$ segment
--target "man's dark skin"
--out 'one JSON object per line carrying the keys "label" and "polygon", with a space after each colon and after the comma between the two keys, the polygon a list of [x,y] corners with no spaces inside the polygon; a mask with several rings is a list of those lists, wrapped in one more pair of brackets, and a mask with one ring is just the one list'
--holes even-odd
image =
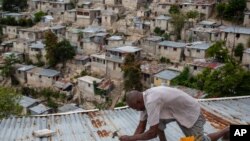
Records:
{"label": "man's dark skin", "polygon": [[[145,132],[147,121],[147,120],[143,121],[140,121],[139,124],[136,129],[134,135],[130,136],[126,135],[119,137],[120,141],[130,141],[145,140],[149,140],[157,137],[158,134],[160,141],[167,141],[164,131],[160,130],[158,127],[159,125],[157,124],[153,126],[150,127],[148,131]],[[126,101],[129,107],[138,111],[143,111],[146,109],[145,107],[142,93],[137,91],[133,91],[126,95]],[[208,136],[210,137],[211,141],[216,141],[220,138],[227,134],[229,131],[229,127],[226,128],[218,132],[209,134]]]}

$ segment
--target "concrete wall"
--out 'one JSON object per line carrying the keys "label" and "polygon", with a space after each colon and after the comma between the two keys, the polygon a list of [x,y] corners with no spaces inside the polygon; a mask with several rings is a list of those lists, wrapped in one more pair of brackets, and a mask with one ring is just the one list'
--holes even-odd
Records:
{"label": "concrete wall", "polygon": [[124,44],[124,41],[122,40],[108,40],[108,48],[111,48],[120,46]]}
{"label": "concrete wall", "polygon": [[102,26],[104,26],[108,27],[112,26],[112,25],[115,21],[116,23],[117,17],[116,15],[111,15],[105,16],[107,15],[102,15]]}
{"label": "concrete wall", "polygon": [[29,58],[33,63],[37,63],[38,61],[36,56],[39,54],[41,54],[42,55],[41,60],[41,61],[46,62],[46,56],[45,58],[46,53],[45,49],[37,49],[29,48],[28,53]]}
{"label": "concrete wall", "polygon": [[78,53],[83,54],[90,55],[96,53],[100,50],[100,45],[96,44],[96,43],[89,41],[91,42],[78,42]]}
{"label": "concrete wall", "polygon": [[110,79],[114,79],[119,80],[123,78],[123,73],[121,69],[122,64],[115,62],[111,61],[107,61],[107,74],[112,78]]}
{"label": "concrete wall", "polygon": [[122,5],[126,8],[130,9],[135,10],[140,6],[142,6],[143,7],[145,0],[122,0]]}
{"label": "concrete wall", "polygon": [[69,42],[73,45],[76,46],[80,40],[81,35],[77,33],[73,33],[69,31],[67,31],[66,34],[66,39],[70,41]]}
{"label": "concrete wall", "polygon": [[187,61],[192,61],[194,59],[205,59],[205,56],[206,52],[205,51],[207,50],[194,49],[186,48],[185,51],[185,56]]}
{"label": "concrete wall", "polygon": [[244,51],[242,61],[243,66],[244,65],[249,65],[250,63],[250,54],[249,53],[245,53]]}
{"label": "concrete wall", "polygon": [[181,58],[181,52],[184,51],[184,48],[176,48],[176,49],[175,51],[173,47],[166,47],[168,48],[161,46],[160,48],[159,44],[156,49],[156,54],[159,58],[164,57],[168,59],[170,59],[170,61],[177,62],[179,62]]}
{"label": "concrete wall", "polygon": [[17,30],[18,32],[18,27],[16,26],[5,26],[7,27],[3,27],[3,34],[7,35],[9,39],[10,38],[16,38],[18,34]]}
{"label": "concrete wall", "polygon": [[93,84],[91,84],[81,80],[78,80],[78,88],[81,92],[84,98],[89,97],[93,97],[94,95],[94,88]]}
{"label": "concrete wall", "polygon": [[33,74],[31,75],[30,71],[27,75],[27,84],[34,87],[52,87],[52,86],[55,82],[56,80],[55,79],[44,76],[39,77],[39,75]]}
{"label": "concrete wall", "polygon": [[27,73],[23,71],[20,71],[16,70],[15,75],[16,79],[18,80],[20,84],[25,84],[27,81]]}
{"label": "concrete wall", "polygon": [[143,40],[141,43],[141,48],[143,48],[143,52],[149,53],[153,55],[156,55],[156,50],[159,42],[155,42],[147,40]]}
{"label": "concrete wall", "polygon": [[160,85],[170,86],[170,81],[168,80],[164,80],[160,78],[154,77],[154,86],[162,86]]}
{"label": "concrete wall", "polygon": [[17,41],[13,42],[13,49],[12,50],[17,52],[24,53],[26,53],[24,52],[28,53],[28,47],[29,43],[27,42],[22,42],[24,41],[18,42],[20,41]]}
{"label": "concrete wall", "polygon": [[250,35],[242,34],[241,33],[239,38],[235,37],[237,36],[237,34],[231,33],[225,33],[223,32],[221,36],[221,40],[225,40],[226,42],[226,46],[230,48],[229,49],[230,51],[233,47],[233,45],[237,46],[239,42],[240,43],[243,43],[245,48],[247,48],[247,43],[250,37]]}
{"label": "concrete wall", "polygon": [[155,31],[153,30],[157,27],[158,27],[162,30],[165,30],[169,32],[174,30],[173,29],[173,28],[171,24],[168,20],[158,20],[156,19],[155,21],[151,21],[150,28],[152,33],[153,32]]}

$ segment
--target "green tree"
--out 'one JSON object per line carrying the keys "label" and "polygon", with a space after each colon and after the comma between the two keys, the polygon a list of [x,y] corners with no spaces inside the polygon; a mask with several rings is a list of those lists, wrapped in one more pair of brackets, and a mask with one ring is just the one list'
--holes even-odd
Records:
{"label": "green tree", "polygon": [[162,30],[158,27],[157,26],[154,30],[154,33],[158,36],[160,36],[165,32]]}
{"label": "green tree", "polygon": [[125,91],[136,90],[137,90],[141,91],[143,88],[142,82],[141,81],[142,75],[140,67],[140,63],[137,61],[136,60],[134,55],[132,54],[128,54],[125,59],[124,65],[122,66],[122,70],[124,73],[123,77],[124,79],[124,87]]}
{"label": "green tree", "polygon": [[185,69],[180,73],[180,75],[173,79],[171,82],[172,85],[177,85],[190,86],[191,85],[190,81],[192,77],[190,73],[190,71],[188,67],[183,68]]}
{"label": "green tree", "polygon": [[221,19],[221,25],[222,23],[223,18],[225,11],[227,5],[226,4],[226,3],[218,3],[216,6],[217,17]]}
{"label": "green tree", "polygon": [[27,0],[3,0],[2,3],[2,7],[4,11],[17,12],[21,11],[20,10],[22,11],[26,9],[28,7]]}
{"label": "green tree", "polygon": [[49,31],[45,33],[45,45],[46,53],[46,57],[48,61],[48,64],[51,66],[55,66],[57,62],[55,56],[56,58],[56,50],[58,39],[56,35],[51,31]]}
{"label": "green tree", "polygon": [[18,102],[20,101],[21,95],[17,93],[14,89],[6,87],[4,87],[0,86],[0,119],[5,118],[6,118],[13,115],[17,115],[21,114],[21,111],[22,109]]}
{"label": "green tree", "polygon": [[40,11],[34,14],[35,17],[34,20],[36,23],[41,21],[42,17],[46,15],[43,11]]}
{"label": "green tree", "polygon": [[[195,20],[194,19],[198,18],[199,14],[199,12],[195,10],[190,10],[192,11],[188,11],[186,14],[186,17],[189,19]],[[193,22],[192,20],[192,24],[193,26]]]}
{"label": "green tree", "polygon": [[218,41],[212,45],[207,51],[206,56],[208,57],[212,57],[218,61],[223,63],[228,61],[229,59],[228,50],[224,47],[225,43],[226,42],[220,41]]}
{"label": "green tree", "polygon": [[235,56],[240,58],[240,62],[242,60],[244,49],[244,45],[241,43],[239,43],[236,47],[236,49],[234,51],[234,56]]}
{"label": "green tree", "polygon": [[4,64],[2,68],[1,69],[1,75],[5,77],[5,78],[9,78],[13,76],[15,72],[14,65],[15,64],[20,62],[18,58],[13,54],[8,55],[10,56],[6,56],[6,58],[4,58]]}
{"label": "green tree", "polygon": [[177,5],[171,5],[170,10],[169,8],[169,13],[172,14],[179,14],[180,12],[180,7]]}
{"label": "green tree", "polygon": [[184,29],[185,21],[185,15],[181,14],[174,14],[173,13],[171,22],[172,24],[174,29],[174,33],[176,36],[177,40],[181,40],[181,34],[183,27]]}
{"label": "green tree", "polygon": [[76,54],[75,50],[73,46],[71,46],[70,42],[68,40],[64,39],[64,40],[58,43],[57,42],[56,50],[56,54],[55,59],[56,57],[56,62],[60,62],[64,65],[62,66],[65,67],[67,61],[73,59],[73,58]]}

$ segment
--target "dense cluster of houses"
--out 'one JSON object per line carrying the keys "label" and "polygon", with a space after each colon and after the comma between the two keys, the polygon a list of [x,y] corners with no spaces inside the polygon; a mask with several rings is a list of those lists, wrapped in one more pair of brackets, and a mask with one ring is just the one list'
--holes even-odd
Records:
{"label": "dense cluster of houses", "polygon": [[[46,14],[39,23],[32,27],[28,28],[7,25],[3,26],[2,31],[6,37],[1,44],[1,50],[4,57],[13,54],[23,60],[30,59],[34,64],[42,60],[47,65],[46,52],[46,46],[44,40],[46,31],[51,31],[57,36],[59,40],[67,39],[76,51],[77,55],[66,64],[68,72],[62,72],[44,67],[38,67],[34,65],[20,64],[15,65],[15,75],[20,84],[32,87],[56,87],[59,89],[64,90],[73,85],[80,91],[82,97],[90,99],[96,98],[95,91],[98,88],[106,90],[110,89],[111,85],[123,81],[123,75],[122,68],[127,54],[133,54],[137,61],[143,61],[141,68],[143,75],[143,82],[146,87],[165,85],[171,85],[171,80],[178,76],[185,66],[188,66],[195,76],[205,68],[216,69],[224,65],[210,59],[206,55],[207,50],[217,41],[225,41],[229,51],[239,43],[243,44],[245,48],[242,61],[242,65],[250,68],[250,50],[248,49],[250,40],[249,15],[248,11],[245,12],[244,24],[241,26],[224,25],[217,21],[209,19],[216,5],[217,0],[113,0],[79,0],[77,4],[72,4],[70,0],[29,0],[29,12],[21,13],[0,12],[0,18],[13,17],[18,20],[22,18],[33,17],[35,12],[42,11]],[[182,12],[193,10],[199,11],[200,18],[195,21],[193,26],[183,29],[181,36],[182,40],[177,41],[172,37],[166,40],[164,37],[158,36],[153,31],[158,28],[166,33],[170,33],[174,30],[171,17],[168,12],[172,5],[178,5]],[[24,105],[32,113],[43,114],[51,110],[38,102],[24,97]],[[89,72],[90,75],[77,77],[75,81],[66,78],[75,73],[80,73],[83,71]],[[159,63],[161,58],[168,60],[169,64]],[[250,10],[250,2],[247,2],[247,9]],[[145,58],[152,61],[144,61]],[[39,61],[37,56],[41,56]],[[68,107],[74,107],[74,104]],[[25,104],[27,100],[29,104]]]}

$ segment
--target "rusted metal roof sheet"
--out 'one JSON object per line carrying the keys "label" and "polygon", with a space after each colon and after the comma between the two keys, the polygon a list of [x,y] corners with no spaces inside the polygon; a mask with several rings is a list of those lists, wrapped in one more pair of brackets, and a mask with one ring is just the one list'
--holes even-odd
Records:
{"label": "rusted metal roof sheet", "polygon": [[239,124],[250,124],[250,96],[244,96],[240,97],[234,97],[220,98],[208,99],[204,99],[199,101],[203,109],[212,114],[222,118],[230,122],[230,123]]}
{"label": "rusted metal roof sheet", "polygon": [[[134,132],[139,120],[139,113],[131,109],[127,108],[126,109],[122,109],[110,111],[101,111],[84,113],[84,112],[62,114],[58,115],[37,116],[14,118],[3,119],[0,123],[0,140],[3,141],[32,141],[83,141],[119,141],[118,137],[112,138],[114,132],[119,130],[118,135],[123,135],[127,134],[132,135]],[[175,141],[179,140],[179,138],[184,136],[183,134],[175,122],[168,124],[166,131],[167,139],[170,141]],[[32,132],[41,129],[49,129],[56,132],[56,134],[50,137],[46,138],[37,138],[32,135]],[[205,126],[205,132],[210,133],[216,130],[208,121]],[[158,137],[157,139],[151,140],[152,141],[158,141]]]}

